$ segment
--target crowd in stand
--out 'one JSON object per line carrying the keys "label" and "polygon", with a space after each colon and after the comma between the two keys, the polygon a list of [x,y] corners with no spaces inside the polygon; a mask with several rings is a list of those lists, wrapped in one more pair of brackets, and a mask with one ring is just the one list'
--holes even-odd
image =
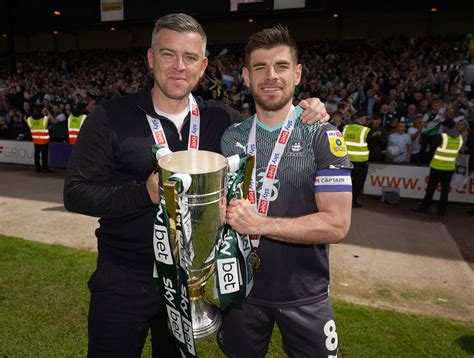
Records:
{"label": "crowd in stand", "polygon": [[[362,113],[371,129],[368,139],[371,161],[389,160],[396,163],[406,162],[425,163],[422,151],[429,151],[429,132],[441,131],[444,118],[453,118],[465,141],[464,152],[473,154],[474,104],[473,92],[466,92],[463,80],[463,69],[468,62],[465,57],[468,48],[464,38],[453,39],[441,38],[404,38],[398,37],[376,41],[358,42],[348,41],[325,41],[300,44],[300,61],[303,67],[302,81],[296,90],[294,102],[316,96],[325,103],[332,122],[340,129]],[[53,141],[67,141],[66,118],[74,111],[87,114],[101,101],[113,97],[135,92],[144,86],[149,77],[144,48],[120,51],[108,50],[77,51],[57,54],[23,54],[17,56],[17,73],[9,76],[5,64],[0,64],[0,138],[17,139],[28,139],[28,130],[25,121],[35,105],[42,105],[44,114],[50,117],[50,136]],[[219,100],[249,116],[253,113],[253,100],[241,77],[241,69],[244,64],[243,47],[210,48],[208,69],[195,92],[198,98]],[[402,147],[396,156],[386,156],[387,148]]]}

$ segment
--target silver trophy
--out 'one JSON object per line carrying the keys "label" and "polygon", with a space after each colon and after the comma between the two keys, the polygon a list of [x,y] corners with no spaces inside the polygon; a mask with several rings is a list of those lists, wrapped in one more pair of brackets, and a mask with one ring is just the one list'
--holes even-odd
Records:
{"label": "silver trophy", "polygon": [[[163,190],[166,202],[166,210],[170,219],[171,243],[175,261],[185,260],[189,277],[188,280],[189,298],[191,302],[191,312],[194,338],[201,338],[209,335],[218,330],[221,324],[221,317],[219,308],[204,298],[204,286],[215,270],[215,246],[218,241],[219,233],[225,221],[227,172],[239,163],[234,164],[222,155],[212,152],[196,150],[188,150],[165,154],[158,159],[158,166],[160,177],[160,186]],[[179,203],[182,216],[182,224],[187,237],[180,250],[176,237],[173,233],[176,229],[176,207]],[[180,193],[179,183],[169,178],[180,176],[183,188]]]}

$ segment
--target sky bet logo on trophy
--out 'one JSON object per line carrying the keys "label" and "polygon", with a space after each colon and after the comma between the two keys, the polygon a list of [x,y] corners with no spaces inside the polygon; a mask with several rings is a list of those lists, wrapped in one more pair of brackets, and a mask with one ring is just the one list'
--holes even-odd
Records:
{"label": "sky bet logo on trophy", "polygon": [[221,324],[221,317],[219,308],[204,298],[204,288],[207,281],[217,269],[216,282],[221,308],[233,301],[245,298],[248,294],[253,283],[253,274],[247,264],[240,268],[239,257],[246,261],[250,245],[249,237],[237,235],[225,222],[225,215],[228,192],[238,192],[245,177],[244,172],[248,160],[246,156],[234,156],[228,159],[217,153],[198,150],[191,150],[175,152],[161,151],[161,146],[154,146],[153,155],[156,160],[159,173],[161,199],[154,225],[153,242],[155,257],[155,280],[160,287],[166,305],[169,324],[177,345],[185,357],[196,357],[194,338],[201,338],[209,335],[218,330]]}

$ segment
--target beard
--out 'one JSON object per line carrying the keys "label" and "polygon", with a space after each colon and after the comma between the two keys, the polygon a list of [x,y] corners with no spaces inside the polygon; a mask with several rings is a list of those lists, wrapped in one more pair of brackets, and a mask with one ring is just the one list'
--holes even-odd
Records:
{"label": "beard", "polygon": [[267,95],[261,95],[256,91],[252,89],[252,95],[256,104],[261,108],[266,111],[273,111],[271,112],[277,111],[281,109],[290,102],[293,98],[294,90],[285,90],[285,87],[281,94],[277,96]]}
{"label": "beard", "polygon": [[188,96],[191,91],[187,88],[172,88],[172,87],[165,84],[163,85],[160,83],[155,79],[154,83],[165,96],[170,99],[177,100],[181,100],[188,97]]}

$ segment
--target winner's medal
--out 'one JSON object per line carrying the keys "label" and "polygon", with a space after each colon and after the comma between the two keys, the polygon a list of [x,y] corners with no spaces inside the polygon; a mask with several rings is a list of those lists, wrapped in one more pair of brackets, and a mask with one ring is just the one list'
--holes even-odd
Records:
{"label": "winner's medal", "polygon": [[256,270],[260,267],[261,263],[261,260],[257,253],[256,249],[252,249],[252,251],[250,255],[250,261],[254,269]]}
{"label": "winner's medal", "polygon": [[[262,195],[257,198],[257,187],[256,164],[256,160],[254,161],[252,171],[251,178],[248,188],[248,199],[253,206],[258,215],[267,216],[270,202],[268,193],[271,193],[277,170],[287,144],[295,125],[297,119],[303,110],[300,106],[296,107],[292,106],[283,124],[271,154],[261,186],[260,193],[267,193],[266,196]],[[249,135],[247,146],[247,154],[256,158],[257,154],[256,129],[257,118],[254,114],[253,123]],[[261,260],[257,253],[257,249],[259,245],[260,239],[260,235],[251,235],[252,251],[249,256],[250,262],[255,270],[259,268],[261,264]]]}

